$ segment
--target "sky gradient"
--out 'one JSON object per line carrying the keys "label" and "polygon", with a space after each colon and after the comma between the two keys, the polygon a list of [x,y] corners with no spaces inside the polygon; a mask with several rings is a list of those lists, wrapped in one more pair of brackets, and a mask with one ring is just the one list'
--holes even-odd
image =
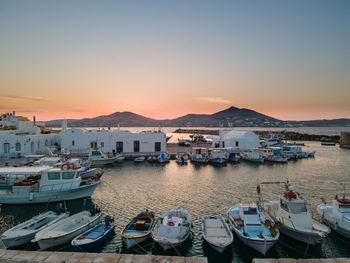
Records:
{"label": "sky gradient", "polygon": [[31,116],[35,114],[38,120],[47,120],[61,118],[79,118],[110,114],[116,111],[131,111],[148,117],[161,119],[178,117],[188,113],[213,113],[231,106],[248,108],[284,120],[299,120],[350,117],[350,1],[298,0],[294,1],[233,1],[229,0],[211,1],[200,0],[172,1],[168,0],[152,1],[34,1],[0,0],[0,112],[16,110],[20,114]]}

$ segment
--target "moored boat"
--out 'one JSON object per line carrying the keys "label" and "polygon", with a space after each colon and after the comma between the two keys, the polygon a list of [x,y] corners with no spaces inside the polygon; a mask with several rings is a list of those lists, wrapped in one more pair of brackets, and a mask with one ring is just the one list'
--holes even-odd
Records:
{"label": "moored boat", "polygon": [[47,227],[69,216],[69,213],[56,213],[52,211],[49,211],[38,215],[22,223],[17,225],[6,231],[1,235],[1,239],[4,244],[7,248],[12,247],[23,245],[29,242],[34,238],[35,234]]}
{"label": "moored boat", "polygon": [[[42,167],[0,167],[0,174],[7,174],[8,183],[2,186],[2,190],[0,193],[0,204],[28,204],[41,203],[56,202],[79,199],[89,197],[91,196],[96,188],[100,184],[100,180],[88,181],[82,180],[80,175],[82,168],[74,169],[71,164],[65,163],[60,168]],[[41,169],[39,173],[38,173],[37,169]],[[12,179],[20,177],[18,180]]]}
{"label": "moored boat", "polygon": [[[280,231],[291,238],[307,244],[314,245],[322,241],[330,231],[329,228],[313,219],[308,209],[306,200],[298,193],[294,191],[294,187],[289,185],[288,183],[285,183],[286,190],[283,196],[279,196],[279,200],[265,201],[262,202],[263,209],[273,218],[275,222],[279,222],[281,225]],[[260,197],[260,184],[257,189]]]}
{"label": "moored boat", "polygon": [[228,158],[226,149],[222,148],[212,148],[210,149],[209,150],[209,154],[208,158],[210,163],[217,164],[223,164],[227,162]]}
{"label": "moored boat", "polygon": [[140,157],[136,157],[134,160],[135,163],[140,163],[145,161],[145,156],[138,156]]}
{"label": "moored boat", "polygon": [[248,150],[243,150],[240,155],[243,160],[256,163],[260,163],[260,164],[264,163],[265,159],[261,153],[259,149],[250,149]]}
{"label": "moored boat", "polygon": [[96,166],[112,164],[117,161],[117,156],[109,156],[101,151],[97,149],[95,149],[90,152],[88,159],[91,163],[92,166]]}
{"label": "moored boat", "polygon": [[135,217],[121,230],[120,234],[123,241],[126,245],[128,249],[133,246],[141,243],[150,237],[154,223],[155,223],[155,216],[154,212],[150,212],[146,210],[146,211],[142,212]]}
{"label": "moored boat", "polygon": [[208,159],[207,148],[202,148],[204,147],[197,146],[192,148],[191,158],[191,162],[203,163],[207,163],[208,161]]}
{"label": "moored boat", "polygon": [[326,204],[326,203],[318,205],[317,210],[321,217],[322,221],[329,226],[332,230],[349,239],[350,239],[350,194],[343,193],[341,197],[336,196],[334,201],[330,204]]}
{"label": "moored boat", "polygon": [[224,218],[220,216],[204,216],[202,219],[202,231],[204,240],[212,247],[216,250],[221,253],[230,245],[233,243],[233,235],[227,223],[226,223]]}
{"label": "moored boat", "polygon": [[92,228],[84,232],[78,236],[74,238],[71,242],[74,251],[87,251],[96,247],[102,244],[109,237],[114,233],[115,225],[116,224],[112,224],[114,220],[111,216],[106,216],[104,222],[104,223],[99,224]]}
{"label": "moored boat", "polygon": [[69,242],[77,236],[89,229],[93,227],[100,222],[100,214],[93,214],[88,211],[84,211],[64,219],[44,229],[36,234],[32,242],[38,242],[41,251],[49,248],[58,246]]}
{"label": "moored boat", "polygon": [[166,213],[163,218],[158,218],[155,224],[154,228],[152,232],[152,236],[153,240],[159,244],[164,250],[170,249],[183,244],[190,235],[192,223],[192,218],[188,211],[181,207],[170,210]]}
{"label": "moored boat", "polygon": [[188,154],[185,152],[178,152],[176,156],[176,160],[178,164],[187,164],[188,160]]}
{"label": "moored boat", "polygon": [[276,225],[272,219],[264,213],[260,211],[255,203],[248,203],[244,202],[229,209],[228,212],[228,217],[232,226],[233,230],[240,240],[246,245],[252,248],[265,255],[270,248],[276,244],[279,238],[280,233]]}
{"label": "moored boat", "polygon": [[162,153],[157,157],[157,161],[160,163],[164,163],[169,162],[170,158],[170,154],[166,153]]}

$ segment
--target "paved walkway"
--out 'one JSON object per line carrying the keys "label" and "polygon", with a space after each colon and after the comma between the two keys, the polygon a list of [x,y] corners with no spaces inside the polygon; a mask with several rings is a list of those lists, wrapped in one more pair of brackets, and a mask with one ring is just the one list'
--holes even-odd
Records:
{"label": "paved walkway", "polygon": [[67,252],[34,251],[12,250],[8,250],[0,249],[0,262],[3,263],[70,263],[208,263],[207,258],[203,257],[187,257],[167,256],[145,255],[120,254],[104,253],[89,253]]}

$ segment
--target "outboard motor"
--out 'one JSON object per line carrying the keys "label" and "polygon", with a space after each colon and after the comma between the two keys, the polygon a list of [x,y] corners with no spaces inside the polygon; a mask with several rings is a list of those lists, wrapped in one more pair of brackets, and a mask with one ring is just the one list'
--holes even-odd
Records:
{"label": "outboard motor", "polygon": [[114,222],[114,218],[108,215],[107,215],[104,220],[105,221],[105,225],[107,226],[111,226],[109,225]]}
{"label": "outboard motor", "polygon": [[57,204],[55,209],[57,214],[67,212],[64,210],[66,210],[63,204],[64,203],[57,203]]}
{"label": "outboard motor", "polygon": [[91,210],[91,214],[93,215],[97,214],[101,212],[101,209],[95,204],[94,203]]}

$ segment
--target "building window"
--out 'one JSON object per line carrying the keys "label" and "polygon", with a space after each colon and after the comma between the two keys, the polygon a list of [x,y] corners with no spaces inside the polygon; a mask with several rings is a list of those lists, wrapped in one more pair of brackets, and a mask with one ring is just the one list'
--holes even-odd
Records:
{"label": "building window", "polygon": [[104,148],[104,142],[102,142],[100,144],[102,149],[103,146]]}
{"label": "building window", "polygon": [[35,150],[34,147],[34,143],[32,140],[31,145],[31,152],[33,155]]}
{"label": "building window", "polygon": [[72,144],[70,145],[75,146],[75,142],[76,141],[72,140]]}
{"label": "building window", "polygon": [[225,143],[226,142],[222,141],[222,148],[225,148]]}
{"label": "building window", "polygon": [[118,153],[122,153],[123,151],[123,142],[121,141],[117,141],[116,144],[116,152]]}
{"label": "building window", "polygon": [[45,142],[45,146],[48,146],[48,140],[46,138]]}
{"label": "building window", "polygon": [[155,142],[155,152],[160,152],[161,150],[161,142]]}
{"label": "building window", "polygon": [[134,141],[134,152],[139,152],[140,150],[140,142],[138,141]]}
{"label": "building window", "polygon": [[97,142],[94,141],[90,143],[90,147],[93,148],[97,148]]}
{"label": "building window", "polygon": [[4,154],[6,154],[10,153],[10,144],[8,143],[4,143],[3,146],[3,150]]}
{"label": "building window", "polygon": [[21,151],[21,145],[18,141],[15,146],[15,148],[17,152]]}
{"label": "building window", "polygon": [[239,142],[237,140],[235,143],[236,147],[240,146],[239,145]]}

